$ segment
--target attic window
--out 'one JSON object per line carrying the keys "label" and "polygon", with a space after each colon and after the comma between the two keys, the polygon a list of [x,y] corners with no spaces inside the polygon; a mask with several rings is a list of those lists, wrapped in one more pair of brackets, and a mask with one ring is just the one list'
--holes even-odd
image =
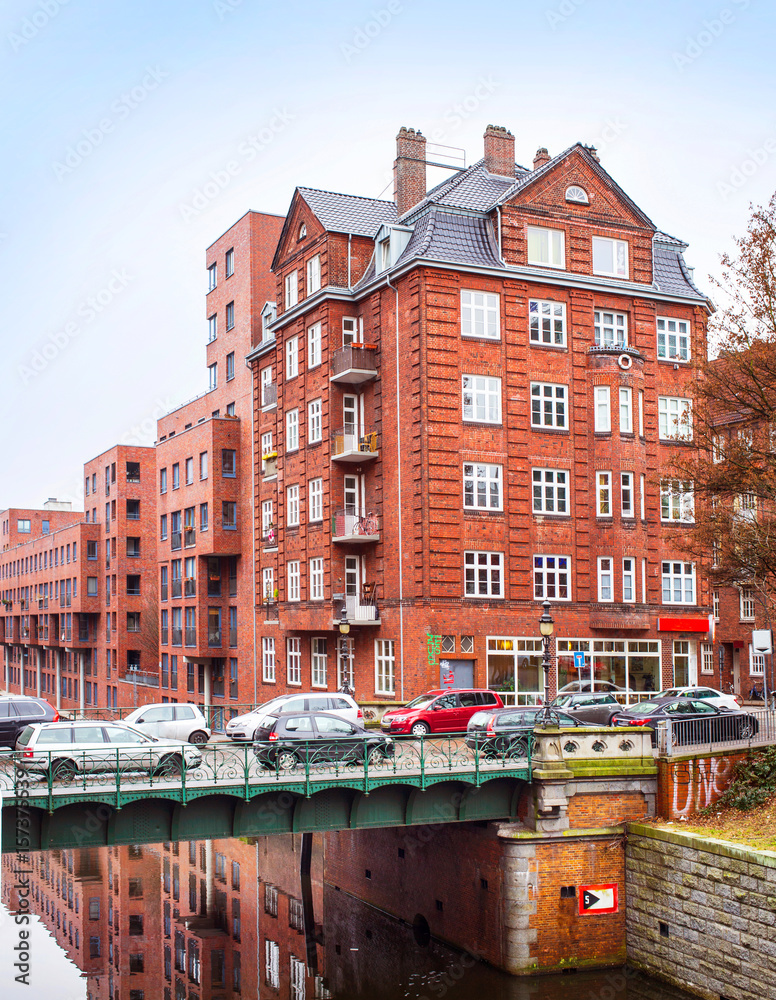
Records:
{"label": "attic window", "polygon": [[589,204],[589,198],[585,190],[581,187],[577,185],[571,185],[566,190],[565,197],[566,201],[578,204]]}
{"label": "attic window", "polygon": [[306,225],[303,221],[299,227],[298,236],[298,240],[303,240],[307,235]]}
{"label": "attic window", "polygon": [[390,244],[390,236],[380,242],[379,247],[379,270],[382,271],[388,269],[391,263]]}

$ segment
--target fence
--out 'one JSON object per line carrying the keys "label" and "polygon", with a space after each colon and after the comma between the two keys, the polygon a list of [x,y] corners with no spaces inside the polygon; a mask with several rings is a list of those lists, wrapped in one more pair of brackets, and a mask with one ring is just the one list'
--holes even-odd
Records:
{"label": "fence", "polygon": [[656,745],[661,756],[670,756],[695,751],[770,745],[776,743],[776,711],[764,709],[699,718],[667,720],[658,724],[656,732]]}

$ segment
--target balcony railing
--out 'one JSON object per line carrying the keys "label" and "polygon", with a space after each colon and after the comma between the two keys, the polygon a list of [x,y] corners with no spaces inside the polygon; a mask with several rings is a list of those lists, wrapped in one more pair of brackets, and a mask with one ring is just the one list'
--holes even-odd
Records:
{"label": "balcony railing", "polygon": [[331,459],[344,462],[361,463],[377,457],[378,453],[377,446],[377,432],[372,432],[365,434],[358,434],[355,428],[349,426],[336,430],[332,435]]}
{"label": "balcony railing", "polygon": [[191,547],[195,546],[196,542],[196,529],[192,527],[187,527],[184,532],[184,547]]}
{"label": "balcony railing", "polygon": [[171,594],[172,598],[180,598],[182,595],[182,582],[179,578],[171,581]]}
{"label": "balcony railing", "polygon": [[167,645],[169,641],[169,628],[161,627],[161,645]]}
{"label": "balcony railing", "polygon": [[170,536],[171,546],[171,550],[177,550],[181,549],[182,545],[182,536],[180,531],[176,532],[172,532]]}
{"label": "balcony railing", "polygon": [[354,385],[358,385],[369,381],[377,377],[376,356],[376,347],[350,344],[334,352],[332,359],[332,373],[330,377],[332,382]]}
{"label": "balcony railing", "polygon": [[265,478],[268,478],[277,475],[277,456],[265,457],[263,460],[263,474]]}
{"label": "balcony railing", "polygon": [[71,628],[60,628],[60,642],[70,642],[72,639],[72,632]]}
{"label": "balcony railing", "polygon": [[379,609],[374,597],[356,596],[354,595],[345,597],[345,606],[347,613],[348,621],[354,624],[378,624],[380,621]]}
{"label": "balcony railing", "polygon": [[20,611],[30,611],[30,601],[23,599],[20,602]]}
{"label": "balcony railing", "polygon": [[380,523],[378,515],[373,512],[363,516],[345,510],[341,510],[334,513],[332,517],[332,542],[348,542],[363,544],[379,541],[380,535]]}
{"label": "balcony railing", "polygon": [[196,628],[187,627],[185,630],[185,646],[196,646]]}
{"label": "balcony railing", "polygon": [[277,383],[268,383],[261,386],[261,403],[262,407],[269,407],[277,404]]}
{"label": "balcony railing", "polygon": [[196,595],[196,582],[195,578],[186,578],[184,581],[184,596],[189,597]]}
{"label": "balcony railing", "polygon": [[208,646],[215,648],[222,646],[222,630],[210,628],[208,631]]}
{"label": "balcony railing", "polygon": [[59,601],[60,606],[65,607],[71,607],[71,594],[60,594]]}

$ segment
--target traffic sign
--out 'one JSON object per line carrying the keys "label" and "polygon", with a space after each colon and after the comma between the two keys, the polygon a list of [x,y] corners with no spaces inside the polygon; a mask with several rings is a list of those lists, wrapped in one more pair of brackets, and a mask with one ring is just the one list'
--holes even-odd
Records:
{"label": "traffic sign", "polygon": [[581,672],[584,668],[585,655],[583,651],[574,652],[574,666],[577,671]]}
{"label": "traffic sign", "polygon": [[579,915],[586,915],[618,912],[618,883],[613,883],[579,886]]}

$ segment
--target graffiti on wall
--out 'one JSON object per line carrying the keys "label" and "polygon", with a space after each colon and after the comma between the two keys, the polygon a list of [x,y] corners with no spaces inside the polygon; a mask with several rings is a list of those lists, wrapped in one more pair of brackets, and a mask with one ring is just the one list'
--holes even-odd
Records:
{"label": "graffiti on wall", "polygon": [[687,817],[716,802],[728,787],[734,770],[736,759],[726,755],[686,760],[672,770],[671,779],[673,794],[671,818]]}

